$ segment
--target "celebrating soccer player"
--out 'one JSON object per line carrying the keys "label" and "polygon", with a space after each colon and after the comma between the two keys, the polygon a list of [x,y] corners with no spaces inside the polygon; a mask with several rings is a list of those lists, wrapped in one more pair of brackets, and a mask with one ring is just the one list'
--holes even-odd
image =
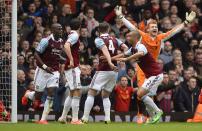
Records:
{"label": "celebrating soccer player", "polygon": [[[145,49],[147,49],[147,51],[156,62],[159,55],[160,51],[161,44],[163,40],[164,41],[168,39],[174,35],[182,30],[185,26],[186,25],[190,23],[195,19],[196,15],[196,13],[192,11],[191,13],[186,13],[186,20],[182,23],[178,25],[171,30],[165,33],[158,34],[158,30],[157,21],[155,20],[150,20],[147,25],[146,30],[149,33],[146,33],[138,29],[133,25],[126,19],[124,17],[122,14],[122,10],[121,7],[117,6],[115,9],[115,12],[117,16],[121,19],[125,26],[126,26],[132,31],[138,32],[136,34],[140,35],[141,37],[141,45],[144,45]],[[144,102],[148,109],[149,114],[153,114],[152,112],[156,113],[152,118],[151,124],[157,122],[162,114],[162,113],[159,109],[155,108],[157,109],[154,108],[158,106],[154,106],[155,104],[151,98],[144,96],[150,91],[145,87],[144,89],[145,83],[147,83],[148,82],[149,78],[145,72],[146,71],[143,71],[144,68],[143,65],[141,69],[140,67],[137,71],[137,73],[138,81],[142,81],[140,85],[139,83],[139,86],[144,87],[139,89],[138,94],[139,99],[140,99]],[[151,86],[148,88],[153,88],[153,85],[148,84],[145,86]],[[153,69],[151,69],[152,67],[149,68],[149,69],[154,70],[157,70],[155,66]],[[147,106],[148,102],[149,100],[151,102],[150,105]],[[149,110],[153,108],[155,110]],[[140,66],[140,63],[137,64]],[[151,80],[150,83],[153,83]],[[147,100],[145,99],[148,99],[148,101]],[[146,81],[145,79],[146,77]]]}

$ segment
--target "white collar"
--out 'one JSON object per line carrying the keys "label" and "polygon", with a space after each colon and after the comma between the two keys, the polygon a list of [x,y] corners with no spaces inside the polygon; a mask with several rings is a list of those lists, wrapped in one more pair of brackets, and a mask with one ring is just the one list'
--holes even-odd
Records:
{"label": "white collar", "polygon": [[101,34],[100,36],[105,36],[103,37],[108,36],[110,35],[107,33],[103,33],[105,34]]}
{"label": "white collar", "polygon": [[[52,33],[49,37],[50,38],[55,41],[56,41]],[[60,37],[59,40],[56,42],[61,42],[62,40]]]}
{"label": "white collar", "polygon": [[136,49],[138,45],[143,44],[139,41],[138,41],[135,46]]}

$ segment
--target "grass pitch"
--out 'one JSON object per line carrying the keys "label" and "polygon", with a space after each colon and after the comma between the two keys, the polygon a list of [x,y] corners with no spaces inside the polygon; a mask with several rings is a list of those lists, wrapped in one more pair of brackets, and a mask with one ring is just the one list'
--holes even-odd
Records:
{"label": "grass pitch", "polygon": [[62,124],[55,122],[51,122],[47,125],[41,125],[33,123],[29,123],[22,122],[15,124],[0,124],[0,131],[202,131],[202,123],[182,123],[174,122],[176,123],[171,122],[167,123],[161,123],[153,125],[143,125],[145,124],[140,125],[133,123],[113,123],[109,124],[99,123],[90,123],[82,125],[78,125]]}

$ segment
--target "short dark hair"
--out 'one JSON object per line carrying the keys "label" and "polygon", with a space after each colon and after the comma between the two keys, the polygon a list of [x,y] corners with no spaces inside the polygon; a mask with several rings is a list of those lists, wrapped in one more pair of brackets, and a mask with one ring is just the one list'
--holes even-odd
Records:
{"label": "short dark hair", "polygon": [[79,19],[75,18],[76,19],[72,19],[70,23],[71,30],[77,30],[81,27],[81,23]]}
{"label": "short dark hair", "polygon": [[99,24],[98,31],[101,33],[107,33],[110,27],[110,26],[107,22],[103,22]]}
{"label": "short dark hair", "polygon": [[126,75],[124,75],[120,77],[120,80],[123,78],[129,79],[128,78]]}

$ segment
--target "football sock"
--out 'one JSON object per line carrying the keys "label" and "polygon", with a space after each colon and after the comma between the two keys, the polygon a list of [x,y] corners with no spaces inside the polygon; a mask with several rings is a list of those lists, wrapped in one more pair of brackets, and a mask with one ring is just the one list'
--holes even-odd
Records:
{"label": "football sock", "polygon": [[88,120],[90,112],[94,104],[94,96],[88,95],[87,100],[86,98],[84,109],[84,113],[82,119],[84,120]]}
{"label": "football sock", "polygon": [[80,97],[74,96],[73,96],[71,104],[72,110],[72,121],[78,121],[78,117],[79,107]]}
{"label": "football sock", "polygon": [[109,99],[110,98],[103,98],[103,103],[105,115],[105,121],[110,121],[110,113],[111,103]]}
{"label": "football sock", "polygon": [[66,117],[70,109],[72,101],[72,97],[70,96],[68,96],[65,100],[63,109],[62,116],[60,116],[64,119],[66,119]]}
{"label": "football sock", "polygon": [[160,110],[154,102],[152,98],[148,96],[144,96],[143,99],[142,99],[146,107],[150,110],[151,110],[155,112],[159,112]]}
{"label": "football sock", "polygon": [[43,111],[41,120],[46,120],[51,108],[53,104],[53,97],[51,97],[47,96],[44,106],[44,110]]}

